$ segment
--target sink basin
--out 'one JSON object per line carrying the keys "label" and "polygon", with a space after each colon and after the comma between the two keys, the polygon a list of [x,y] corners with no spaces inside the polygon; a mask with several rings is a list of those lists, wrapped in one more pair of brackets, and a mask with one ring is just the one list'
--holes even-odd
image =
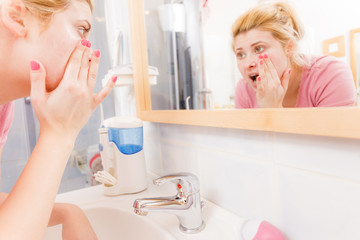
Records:
{"label": "sink basin", "polygon": [[[132,213],[123,211],[118,209],[102,207],[97,207],[93,208],[89,208],[84,210],[93,228],[97,235],[98,239],[105,240],[116,240],[120,239],[133,240],[145,239],[150,240],[177,240],[172,235],[144,217],[138,216]],[[62,240],[61,233],[62,229],[61,224],[47,229],[44,240]]]}
{"label": "sink basin", "polygon": [[[238,232],[244,221],[244,219],[206,200],[206,205],[203,209],[203,219],[206,224],[205,230],[195,234],[185,234],[179,230],[179,220],[175,215],[161,212],[151,212],[146,216],[139,216],[134,213],[133,204],[135,199],[152,197],[157,196],[172,196],[174,193],[174,187],[171,183],[160,187],[152,184],[152,180],[158,176],[152,175],[149,178],[149,186],[146,190],[139,193],[122,195],[110,197],[104,196],[103,191],[103,186],[99,185],[57,195],[56,202],[71,203],[77,205],[83,209],[96,233],[99,240],[176,240],[237,240],[242,239]],[[47,229],[44,240],[61,240],[62,227],[59,225]]]}

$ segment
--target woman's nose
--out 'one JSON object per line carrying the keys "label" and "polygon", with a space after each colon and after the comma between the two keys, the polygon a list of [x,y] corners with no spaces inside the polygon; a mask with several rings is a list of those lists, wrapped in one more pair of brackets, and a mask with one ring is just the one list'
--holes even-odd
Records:
{"label": "woman's nose", "polygon": [[247,68],[251,69],[256,67],[257,63],[257,61],[258,57],[256,55],[252,55],[248,57],[246,65],[247,65]]}

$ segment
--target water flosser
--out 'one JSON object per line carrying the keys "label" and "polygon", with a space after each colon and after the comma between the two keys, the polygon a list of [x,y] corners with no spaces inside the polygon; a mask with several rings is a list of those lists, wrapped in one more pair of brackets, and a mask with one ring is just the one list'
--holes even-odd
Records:
{"label": "water flosser", "polygon": [[104,169],[104,170],[97,174],[98,180],[104,184],[103,191],[105,195],[116,195],[140,192],[141,191],[147,189],[147,179],[145,162],[143,148],[143,134],[142,121],[133,117],[114,117],[104,120],[103,126],[99,129],[100,139],[100,152]]}

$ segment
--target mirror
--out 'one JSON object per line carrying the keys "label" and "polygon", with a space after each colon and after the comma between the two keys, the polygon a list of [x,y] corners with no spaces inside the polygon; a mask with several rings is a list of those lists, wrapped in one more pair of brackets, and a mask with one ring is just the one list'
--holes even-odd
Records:
{"label": "mirror", "polygon": [[[235,91],[237,83],[242,77],[238,70],[236,58],[232,48],[231,26],[240,15],[258,4],[263,4],[270,1],[258,0],[241,1],[231,0],[218,1],[192,0],[145,0],[144,5],[145,22],[149,65],[157,67],[159,71],[156,85],[151,85],[151,105],[153,110],[206,109],[234,109]],[[305,35],[299,43],[299,51],[304,54],[323,55],[323,44],[326,40],[339,36],[344,39],[347,46],[345,56],[336,56],[350,65],[350,57],[348,49],[349,41],[348,33],[350,29],[358,27],[357,15],[352,2],[348,0],[344,2],[320,0],[315,2],[307,0],[305,1],[288,1],[296,10],[305,29]],[[330,50],[342,47],[334,44],[329,44]],[[341,19],[334,16],[343,12]],[[318,20],[321,13],[321,21]]]}
{"label": "mirror", "polygon": [[[182,124],[202,126],[254,130],[326,136],[352,138],[356,138],[360,139],[360,125],[356,123],[360,122],[360,110],[354,107],[344,108],[319,108],[261,109],[224,110],[220,111],[210,110],[184,110],[180,111],[168,110],[156,110],[152,109],[148,69],[149,62],[147,40],[145,22],[146,14],[143,0],[129,0],[129,7],[131,31],[131,40],[132,54],[134,69],[134,79],[137,114],[138,117],[145,121],[164,123]],[[331,13],[326,13],[331,9],[335,9],[339,10],[339,7],[334,7],[335,2],[329,2],[305,1],[309,4],[303,7],[310,14],[319,14],[318,9],[322,9],[321,16],[332,16]],[[340,33],[348,38],[348,29],[355,29],[357,25],[357,21],[350,21],[345,24],[342,22],[337,22],[340,18],[336,17],[331,20],[335,22],[332,27],[335,32],[336,29],[336,37]],[[354,12],[356,8],[352,7],[346,14],[341,14],[341,19],[347,19],[348,15],[356,16]],[[325,32],[321,31],[326,39],[332,38],[335,34]],[[343,1],[341,6],[354,6],[350,2],[346,5]],[[318,19],[315,25],[326,22]],[[221,3],[228,3],[231,1],[221,1]],[[226,12],[224,8],[221,8],[222,13]],[[214,3],[219,1],[208,1]],[[325,11],[323,6],[327,6]],[[239,11],[243,9],[239,7]],[[347,43],[349,39],[345,39]]]}

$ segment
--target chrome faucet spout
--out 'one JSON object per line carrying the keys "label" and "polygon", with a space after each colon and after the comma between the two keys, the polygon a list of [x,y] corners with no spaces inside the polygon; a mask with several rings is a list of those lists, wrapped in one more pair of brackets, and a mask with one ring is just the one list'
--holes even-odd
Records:
{"label": "chrome faucet spout", "polygon": [[[180,222],[180,230],[186,233],[197,233],[204,229],[205,225],[202,219],[202,205],[198,188],[199,186],[197,178],[195,175],[187,173],[181,173],[173,175],[168,175],[154,180],[154,184],[159,185],[166,182],[171,181],[176,183],[178,192],[175,196],[165,197],[136,199],[133,205],[135,213],[144,216],[149,212],[158,211],[173,214],[177,216]],[[189,181],[194,180],[193,183]]]}
{"label": "chrome faucet spout", "polygon": [[140,210],[144,212],[155,211],[161,211],[166,212],[166,210],[168,210],[167,212],[174,210],[180,209],[185,207],[184,201],[182,198],[178,199],[174,195],[173,197],[165,198],[152,198],[138,199],[134,201],[134,209],[142,209]]}

